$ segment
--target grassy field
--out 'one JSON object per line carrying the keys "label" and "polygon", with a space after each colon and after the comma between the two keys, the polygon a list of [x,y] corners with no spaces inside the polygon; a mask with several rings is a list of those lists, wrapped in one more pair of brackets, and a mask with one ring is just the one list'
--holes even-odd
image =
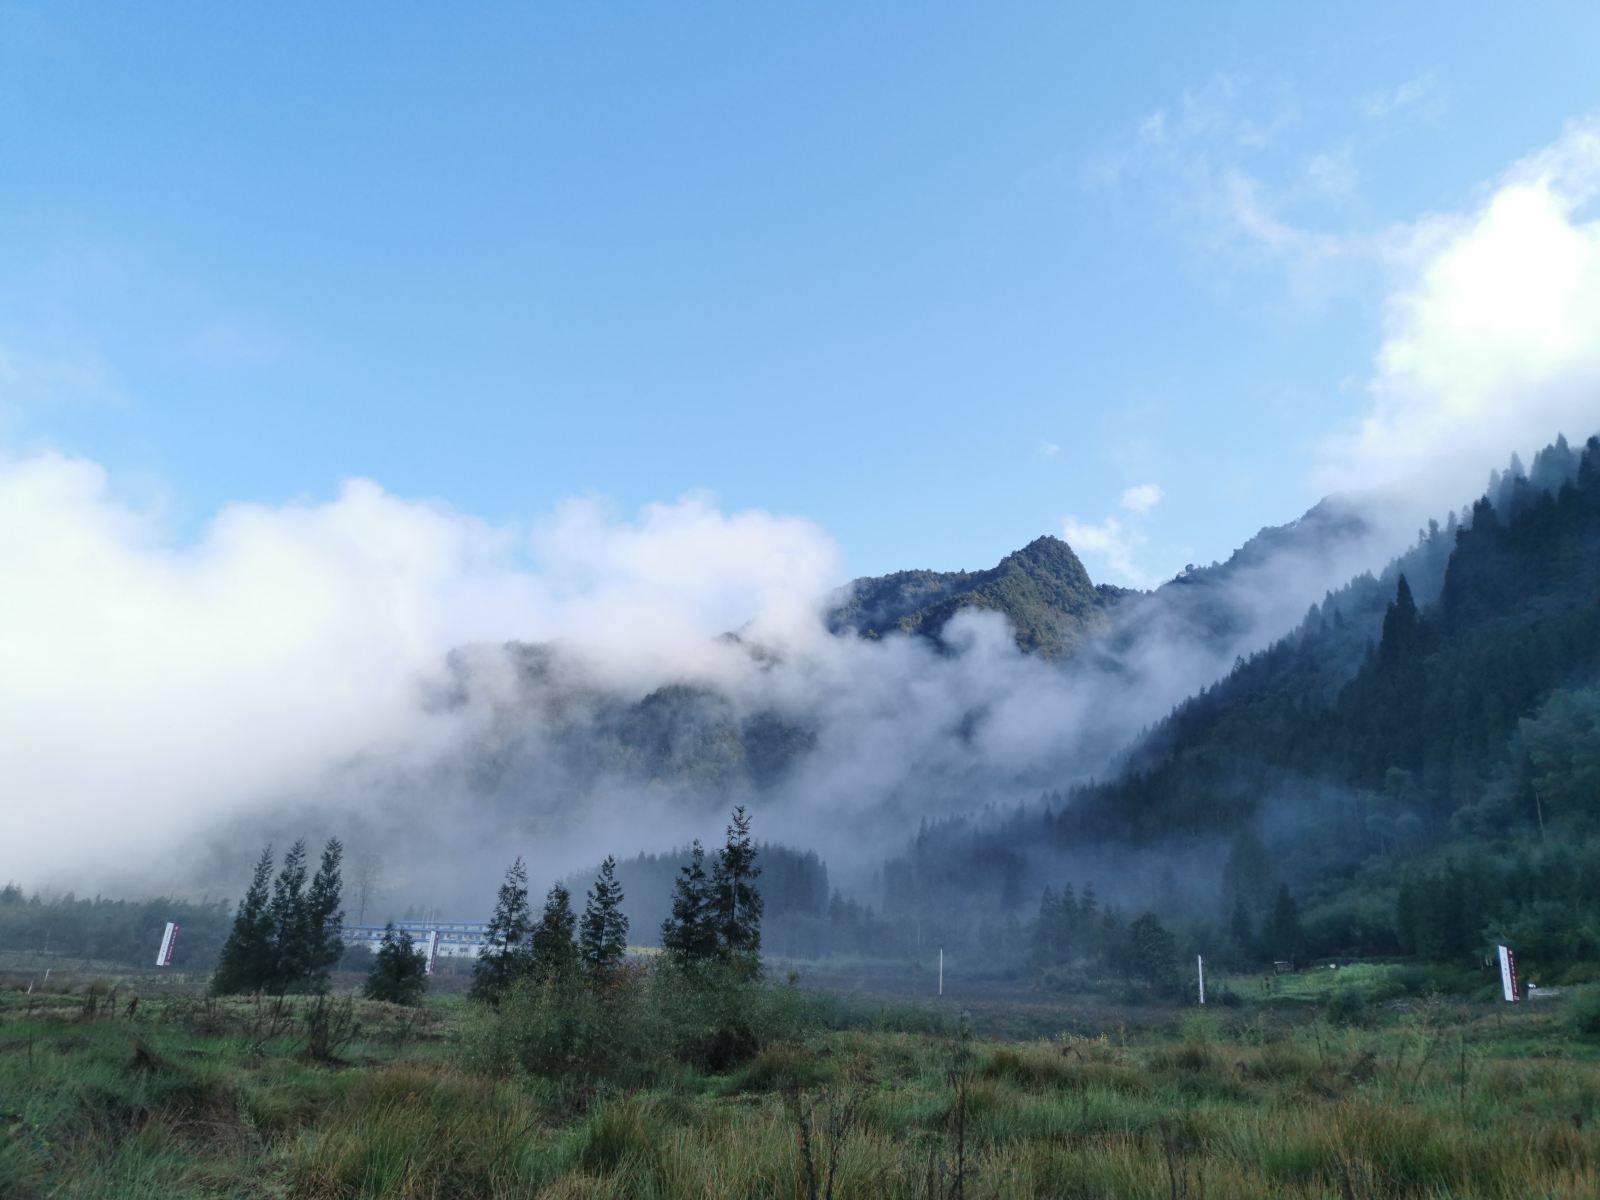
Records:
{"label": "grassy field", "polygon": [[1396,980],[1380,968],[1337,982],[1372,995],[1331,1022],[1308,995],[1335,985],[1296,979],[1297,1004],[1245,1002],[1205,1013],[1168,1008],[1103,1009],[1053,1036],[1006,1041],[961,1035],[946,1012],[811,999],[809,1027],[725,1075],[672,1071],[639,1088],[471,1072],[463,1048],[475,1018],[460,998],[442,997],[415,1011],[356,1001],[324,1006],[320,1047],[306,1025],[310,1002],[208,1001],[176,989],[159,995],[140,978],[58,992],[0,990],[0,1196],[11,1197],[749,1197],[1595,1197],[1600,1191],[1600,1057],[1569,1020],[1585,993],[1518,1007],[1391,996]]}

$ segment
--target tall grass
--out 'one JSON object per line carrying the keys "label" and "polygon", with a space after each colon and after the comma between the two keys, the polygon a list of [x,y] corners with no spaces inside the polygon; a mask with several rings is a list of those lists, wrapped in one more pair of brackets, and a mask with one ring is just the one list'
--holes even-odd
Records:
{"label": "tall grass", "polygon": [[465,1027],[459,1009],[441,1008],[427,1033],[395,1037],[401,1018],[383,1005],[360,1005],[362,1034],[330,1065],[308,1055],[293,1021],[275,1038],[255,1036],[247,1004],[214,1013],[152,1004],[131,1019],[64,1001],[26,1011],[0,1003],[0,1196],[184,1197],[280,1195],[310,1200],[559,1197],[891,1198],[1130,1197],[1590,1197],[1600,1193],[1600,1064],[1571,1031],[1562,1004],[1513,1011],[1433,1005],[1398,1013],[1379,1008],[1370,1024],[1286,1024],[1246,1015],[1191,1021],[1176,1033],[963,1044],[941,1033],[797,1027],[733,1070],[714,1074],[681,1067],[596,1087],[572,1076],[474,1068],[456,1045]]}

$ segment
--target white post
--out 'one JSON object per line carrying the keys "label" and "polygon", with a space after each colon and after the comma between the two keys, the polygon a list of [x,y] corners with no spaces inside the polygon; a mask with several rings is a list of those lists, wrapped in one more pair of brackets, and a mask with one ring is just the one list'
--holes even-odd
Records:
{"label": "white post", "polygon": [[438,952],[439,933],[436,928],[429,931],[428,949],[425,973],[430,976],[433,972]]}
{"label": "white post", "polygon": [[942,997],[943,993],[944,957],[944,952],[941,946],[939,953],[938,988],[938,995]]}
{"label": "white post", "polygon": [[1199,1004],[1203,1006],[1205,1003],[1205,988],[1204,965],[1203,956],[1197,955],[1197,964],[1198,994]]}

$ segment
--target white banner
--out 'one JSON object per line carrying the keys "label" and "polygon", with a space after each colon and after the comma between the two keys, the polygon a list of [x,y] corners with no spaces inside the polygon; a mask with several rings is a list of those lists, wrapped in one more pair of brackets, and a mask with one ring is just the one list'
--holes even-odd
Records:
{"label": "white banner", "polygon": [[157,955],[156,964],[159,968],[171,965],[178,927],[176,923],[168,921],[166,925]]}
{"label": "white banner", "polygon": [[1514,955],[1510,948],[1500,944],[1497,949],[1501,973],[1504,999],[1508,1002],[1515,1002],[1519,999],[1517,978]]}

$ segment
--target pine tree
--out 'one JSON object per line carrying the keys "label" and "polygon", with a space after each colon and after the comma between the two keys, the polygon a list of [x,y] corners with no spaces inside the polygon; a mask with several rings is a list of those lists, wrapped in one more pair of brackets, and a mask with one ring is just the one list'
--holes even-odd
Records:
{"label": "pine tree", "polygon": [[270,920],[268,915],[269,887],[273,865],[272,848],[267,846],[258,860],[251,883],[238,906],[231,931],[224,945],[211,984],[213,994],[233,994],[260,990],[270,982],[272,949]]}
{"label": "pine tree", "polygon": [[1081,941],[1080,910],[1073,885],[1068,883],[1063,886],[1057,906],[1054,948],[1058,961],[1065,963],[1071,962],[1079,951]]}
{"label": "pine tree", "polygon": [[741,805],[735,809],[727,829],[725,846],[716,857],[711,882],[712,917],[718,956],[737,965],[748,975],[758,974],[760,965],[762,898],[752,882],[762,872],[756,861],[757,851],[750,837],[749,818]]}
{"label": "pine tree", "polygon": [[268,907],[272,951],[270,976],[264,987],[275,995],[282,995],[306,974],[309,955],[305,900],[306,864],[306,845],[303,839],[296,839],[285,856],[282,867],[273,885],[272,897]]}
{"label": "pine tree", "polygon": [[589,893],[582,920],[580,944],[580,955],[586,975],[596,984],[606,984],[615,977],[626,953],[628,928],[628,919],[621,909],[623,892],[615,877],[616,858],[608,855],[601,865],[597,878]]}
{"label": "pine tree", "polygon": [[1127,929],[1127,968],[1130,974],[1157,988],[1169,987],[1175,983],[1177,974],[1177,944],[1174,936],[1153,913],[1147,912],[1134,921]]}
{"label": "pine tree", "polygon": [[558,881],[548,892],[543,911],[530,936],[531,962],[533,972],[542,978],[565,978],[579,964],[578,949],[575,943],[576,918],[572,908],[568,889]]}
{"label": "pine tree", "polygon": [[328,973],[342,957],[344,946],[342,939],[343,915],[341,904],[341,866],[343,854],[343,844],[335,837],[326,844],[318,870],[313,878],[305,900],[304,957],[304,981],[315,991],[326,991]]}
{"label": "pine tree", "polygon": [[1078,907],[1079,919],[1080,924],[1087,928],[1092,925],[1098,915],[1099,909],[1096,891],[1092,882],[1085,884],[1081,896]]}
{"label": "pine tree", "polygon": [[710,886],[704,867],[704,849],[696,839],[692,845],[690,862],[681,869],[674,883],[671,913],[662,926],[662,945],[680,965],[702,962],[712,957],[717,950],[716,931],[712,920]]}
{"label": "pine tree", "polygon": [[1251,913],[1259,914],[1265,912],[1273,892],[1273,869],[1271,857],[1260,837],[1253,830],[1244,829],[1234,838],[1223,871],[1223,911],[1231,911],[1241,899]]}
{"label": "pine tree", "polygon": [[1402,952],[1408,954],[1417,953],[1419,939],[1418,934],[1419,915],[1417,889],[1412,877],[1408,875],[1400,883],[1396,899],[1396,940]]}
{"label": "pine tree", "polygon": [[1303,936],[1298,907],[1286,885],[1281,885],[1275,900],[1271,917],[1264,935],[1270,950],[1277,958],[1292,962],[1299,955],[1303,942]]}
{"label": "pine tree", "polygon": [[1420,620],[1411,589],[1405,575],[1401,574],[1398,581],[1396,599],[1389,605],[1384,618],[1378,652],[1380,661],[1392,663],[1404,660],[1416,651],[1420,644]]}
{"label": "pine tree", "polygon": [[427,987],[427,961],[417,949],[409,931],[397,931],[391,922],[385,928],[381,943],[363,990],[366,998],[404,1005],[416,1004]]}
{"label": "pine tree", "polygon": [[499,889],[496,906],[487,930],[485,943],[475,964],[470,994],[472,998],[496,1004],[522,969],[527,951],[526,941],[530,926],[530,917],[526,869],[519,855],[508,870],[504,882]]}
{"label": "pine tree", "polygon": [[1244,895],[1241,894],[1236,898],[1229,925],[1230,936],[1241,957],[1247,960],[1254,957],[1255,939],[1251,918]]}
{"label": "pine tree", "polygon": [[1047,885],[1042,892],[1032,939],[1032,952],[1033,966],[1036,971],[1055,965],[1059,960],[1057,940],[1057,933],[1060,917],[1060,902],[1054,889]]}

